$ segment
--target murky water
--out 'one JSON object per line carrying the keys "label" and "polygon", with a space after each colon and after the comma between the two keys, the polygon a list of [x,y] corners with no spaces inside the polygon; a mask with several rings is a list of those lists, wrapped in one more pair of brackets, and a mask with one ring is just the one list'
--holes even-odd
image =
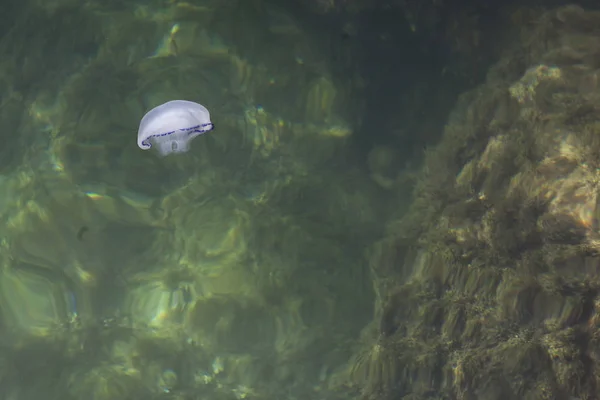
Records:
{"label": "murky water", "polygon": [[[352,137],[361,128],[361,77],[336,73],[337,67],[317,31],[308,30],[289,10],[259,1],[125,2],[81,2],[57,1],[16,4],[0,42],[0,127],[5,145],[0,162],[0,314],[1,338],[0,379],[4,399],[217,399],[334,398],[355,341],[372,316],[373,295],[364,253],[383,228],[382,190],[358,156]],[[216,130],[194,139],[188,152],[163,156],[136,146],[138,122],[149,109],[174,98],[195,101],[208,107]]]}

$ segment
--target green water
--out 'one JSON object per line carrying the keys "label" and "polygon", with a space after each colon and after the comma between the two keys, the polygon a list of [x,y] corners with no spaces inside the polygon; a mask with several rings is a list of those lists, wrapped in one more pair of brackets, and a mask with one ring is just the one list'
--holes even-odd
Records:
{"label": "green water", "polygon": [[[353,138],[362,127],[362,87],[357,65],[334,58],[322,31],[310,31],[286,9],[258,1],[120,2],[51,0],[23,2],[4,9],[0,48],[0,129],[4,141],[0,153],[0,328],[0,398],[12,400],[254,399],[344,398],[347,394],[348,364],[363,329],[372,319],[376,300],[365,250],[382,234],[389,191],[398,189],[386,148],[380,149],[384,158],[372,157],[372,171],[357,152]],[[194,140],[190,152],[163,158],[135,145],[139,120],[151,108],[173,99],[187,99],[207,106],[217,129]]]}

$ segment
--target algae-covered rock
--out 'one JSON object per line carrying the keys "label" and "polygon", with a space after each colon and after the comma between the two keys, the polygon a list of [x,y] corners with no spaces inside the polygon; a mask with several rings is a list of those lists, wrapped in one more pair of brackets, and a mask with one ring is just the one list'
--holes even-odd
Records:
{"label": "algae-covered rock", "polygon": [[536,24],[521,32],[521,42],[513,44],[488,74],[486,82],[462,96],[449,120],[440,143],[428,152],[410,212],[401,222],[391,222],[389,236],[374,247],[372,268],[380,301],[376,310],[378,328],[364,338],[365,346],[354,361],[351,378],[366,398],[433,398],[470,399],[529,399],[596,398],[599,381],[597,304],[600,291],[598,240],[598,161],[599,149],[597,122],[600,97],[597,83],[600,33],[600,13],[570,6],[539,14]]}

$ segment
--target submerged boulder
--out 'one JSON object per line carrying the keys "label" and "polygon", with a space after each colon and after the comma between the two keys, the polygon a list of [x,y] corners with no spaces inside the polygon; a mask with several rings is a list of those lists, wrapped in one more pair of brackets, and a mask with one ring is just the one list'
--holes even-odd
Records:
{"label": "submerged boulder", "polygon": [[541,14],[534,24],[519,28],[518,39],[489,72],[485,83],[462,96],[447,123],[440,143],[428,152],[410,211],[400,220],[390,223],[387,236],[372,248],[371,266],[377,294],[376,319],[365,331],[365,344],[350,368],[352,381],[365,398],[540,399],[596,398],[600,377],[600,250],[598,194],[600,177],[600,13],[570,5]]}

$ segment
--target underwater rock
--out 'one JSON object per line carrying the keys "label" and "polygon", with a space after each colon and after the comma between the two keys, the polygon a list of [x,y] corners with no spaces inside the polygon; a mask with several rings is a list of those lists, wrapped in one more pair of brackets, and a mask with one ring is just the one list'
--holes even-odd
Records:
{"label": "underwater rock", "polygon": [[[385,248],[371,254],[371,271],[376,277],[374,283],[382,301],[376,306],[374,323],[381,319],[378,332],[354,360],[352,383],[359,385],[363,398],[432,398],[536,398],[596,398],[600,377],[600,358],[598,354],[600,287],[600,216],[598,194],[600,187],[600,142],[598,68],[600,31],[591,27],[600,25],[600,13],[570,6],[541,14],[518,43],[489,72],[485,83],[462,95],[445,128],[443,137],[436,147],[428,151],[410,211],[399,221],[390,221],[388,234],[379,245]],[[421,257],[399,258],[396,249],[405,247],[428,256],[428,263]],[[389,353],[382,357],[382,343],[406,371],[392,373]],[[371,168],[385,166],[386,157],[370,157]]]}

